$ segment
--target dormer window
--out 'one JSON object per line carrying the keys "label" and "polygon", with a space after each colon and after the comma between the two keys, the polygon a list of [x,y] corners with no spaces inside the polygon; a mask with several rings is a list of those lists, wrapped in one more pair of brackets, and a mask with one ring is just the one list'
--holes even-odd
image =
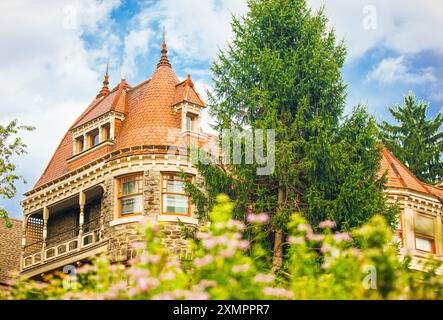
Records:
{"label": "dormer window", "polygon": [[187,114],[186,119],[186,130],[189,131],[193,131],[194,127],[194,117],[189,114]]}
{"label": "dormer window", "polygon": [[108,124],[110,123],[106,124],[101,127],[101,131],[102,141],[105,141],[110,139],[110,124]]}
{"label": "dormer window", "polygon": [[183,128],[187,131],[196,132],[198,131],[198,115],[193,113],[188,112],[186,113],[185,122],[185,128]]}
{"label": "dormer window", "polygon": [[99,133],[98,129],[92,131],[88,133],[87,132],[88,148],[89,148],[94,146],[98,144],[99,144],[100,140],[99,137]]}
{"label": "dormer window", "polygon": [[83,151],[84,149],[84,137],[82,136],[75,138],[75,153],[79,153]]}

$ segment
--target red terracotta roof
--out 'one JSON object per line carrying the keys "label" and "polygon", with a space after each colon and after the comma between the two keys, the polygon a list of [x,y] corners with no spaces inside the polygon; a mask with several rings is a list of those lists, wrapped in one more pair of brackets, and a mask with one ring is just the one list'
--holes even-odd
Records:
{"label": "red terracotta roof", "polygon": [[86,123],[110,111],[126,112],[126,91],[129,87],[124,79],[123,79],[117,87],[116,87],[109,93],[102,98],[98,98],[92,102],[90,107],[77,120],[71,128],[74,128]]}
{"label": "red terracotta roof", "polygon": [[390,152],[385,148],[382,153],[383,155],[381,162],[381,167],[380,169],[382,173],[387,172],[387,186],[389,187],[402,188],[422,192],[422,193],[433,194],[427,185],[419,180]]}
{"label": "red terracotta roof", "polygon": [[[168,137],[181,129],[181,114],[173,109],[173,105],[183,101],[187,101],[203,107],[204,103],[195,89],[189,75],[185,81],[180,82],[175,74],[167,57],[166,46],[163,42],[161,58],[151,79],[143,82],[132,88],[124,80],[116,87],[107,94],[105,88],[76,121],[71,127],[72,129],[88,122],[110,111],[116,111],[126,114],[121,129],[117,131],[115,147],[106,148],[107,153],[118,150],[136,146],[148,145],[163,146],[172,145]],[[34,188],[39,187],[73,170],[80,164],[85,164],[83,160],[74,162],[68,165],[67,161],[73,154],[73,139],[70,129],[65,135]],[[93,156],[100,157],[103,153],[103,149],[99,152],[93,152],[84,158],[92,161]],[[104,88],[108,84],[104,83]]]}
{"label": "red terracotta roof", "polygon": [[191,79],[189,74],[188,73],[187,78],[187,79],[183,81],[176,85],[176,88],[174,100],[173,99],[172,105],[176,105],[182,102],[187,101],[199,106],[204,107],[205,105],[204,101],[202,100],[200,96],[195,89],[194,85]]}

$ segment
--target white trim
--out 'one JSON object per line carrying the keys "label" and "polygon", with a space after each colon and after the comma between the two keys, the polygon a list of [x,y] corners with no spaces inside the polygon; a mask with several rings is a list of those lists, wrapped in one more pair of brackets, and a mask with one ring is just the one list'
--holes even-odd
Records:
{"label": "white trim", "polygon": [[121,218],[110,221],[110,227],[122,224],[138,222],[140,222],[145,220],[145,216],[141,215],[135,215],[137,216],[133,216],[125,217]]}
{"label": "white trim", "polygon": [[179,220],[184,223],[197,225],[198,223],[198,219],[190,217],[184,216],[166,215],[159,215],[158,217],[158,221],[171,222],[178,222]]}

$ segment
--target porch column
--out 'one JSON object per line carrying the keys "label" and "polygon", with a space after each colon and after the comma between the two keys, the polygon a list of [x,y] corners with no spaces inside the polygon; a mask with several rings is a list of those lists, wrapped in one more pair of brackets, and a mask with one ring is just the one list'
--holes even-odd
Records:
{"label": "porch column", "polygon": [[20,263],[20,271],[22,271],[24,267],[24,259],[26,247],[26,229],[28,216],[24,216],[22,223],[22,241],[21,243],[22,247]]}
{"label": "porch column", "polygon": [[85,194],[82,190],[79,194],[79,205],[80,209],[79,216],[79,226],[78,245],[79,250],[82,246],[83,227],[84,223],[84,214],[85,198]]}
{"label": "porch column", "polygon": [[26,246],[26,231],[27,221],[28,217],[24,217],[24,218],[22,222],[22,246],[23,252]]}
{"label": "porch column", "polygon": [[42,254],[41,262],[43,263],[46,257],[45,254],[46,247],[47,233],[47,226],[49,215],[49,209],[45,206],[43,209],[43,228],[42,251],[41,256]]}
{"label": "porch column", "polygon": [[414,219],[414,210],[410,208],[405,208],[404,211],[404,228],[405,246],[407,250],[413,252],[415,249],[415,240]]}

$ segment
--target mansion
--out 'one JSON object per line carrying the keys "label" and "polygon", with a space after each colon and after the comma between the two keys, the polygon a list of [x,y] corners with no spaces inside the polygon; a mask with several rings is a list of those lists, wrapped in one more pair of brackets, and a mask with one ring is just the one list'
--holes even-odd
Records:
{"label": "mansion", "polygon": [[[201,130],[201,111],[206,106],[195,88],[190,76],[180,83],[168,60],[166,45],[163,40],[160,60],[151,78],[135,86],[131,86],[124,79],[114,88],[110,90],[107,71],[101,90],[92,102],[68,130],[33,189],[26,193],[22,205],[24,214],[22,232],[20,271],[22,276],[35,278],[67,265],[85,261],[96,255],[106,253],[112,261],[125,261],[131,259],[135,254],[132,244],[138,237],[134,230],[147,217],[164,222],[165,245],[176,253],[186,249],[186,243],[180,235],[184,224],[198,224],[189,195],[185,192],[181,172],[185,173],[190,180],[199,180],[199,175],[186,155],[187,145],[205,146],[214,138]],[[387,193],[389,202],[402,208],[397,232],[403,253],[410,252],[416,261],[430,254],[443,258],[443,188],[428,185],[420,181],[388,151],[384,149],[381,170],[388,176]]]}
{"label": "mansion", "polygon": [[132,244],[137,237],[135,227],[147,217],[160,221],[170,222],[164,225],[165,244],[176,253],[186,249],[186,243],[181,236],[182,224],[198,224],[189,195],[185,193],[181,172],[185,173],[190,180],[198,179],[197,172],[187,155],[188,146],[204,146],[214,138],[202,132],[200,124],[201,112],[205,105],[195,88],[190,76],[180,83],[168,60],[166,44],[163,40],[160,60],[151,78],[135,86],[130,86],[124,79],[110,91],[107,71],[101,90],[92,102],[68,130],[41,176],[31,191],[27,192],[21,204],[24,212],[22,239],[21,275],[25,277],[38,277],[43,274],[90,258],[101,253],[107,253],[113,261],[126,261],[135,255]]}

